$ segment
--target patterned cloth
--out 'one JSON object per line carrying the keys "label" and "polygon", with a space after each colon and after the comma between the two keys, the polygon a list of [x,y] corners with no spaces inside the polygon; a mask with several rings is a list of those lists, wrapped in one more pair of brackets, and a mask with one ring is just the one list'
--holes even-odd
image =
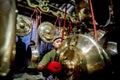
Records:
{"label": "patterned cloth", "polygon": [[[25,73],[17,74],[13,76],[13,80],[46,80],[42,73],[43,72],[39,72],[39,74],[37,75],[32,75]],[[49,78],[49,80],[50,80],[50,79]]]}

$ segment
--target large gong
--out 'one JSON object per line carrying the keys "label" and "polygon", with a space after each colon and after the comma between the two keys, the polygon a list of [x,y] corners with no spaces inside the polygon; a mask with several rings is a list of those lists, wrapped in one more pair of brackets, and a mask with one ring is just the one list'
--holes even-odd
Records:
{"label": "large gong", "polygon": [[[80,34],[75,34],[77,35],[72,35],[68,37],[68,38],[64,40],[61,46],[58,51],[59,55],[60,53],[59,59],[60,63],[64,66],[65,65],[69,66],[66,68],[70,68],[70,66],[74,66],[75,67],[77,65],[81,67],[81,70],[82,68],[84,72],[85,71],[89,73],[91,73],[95,72],[99,70],[103,70],[104,69],[106,65],[104,60],[108,60],[109,62],[109,58],[105,51],[91,38],[88,36]],[[74,57],[74,58],[73,60],[73,55]],[[77,53],[77,56],[75,56],[76,55]]]}

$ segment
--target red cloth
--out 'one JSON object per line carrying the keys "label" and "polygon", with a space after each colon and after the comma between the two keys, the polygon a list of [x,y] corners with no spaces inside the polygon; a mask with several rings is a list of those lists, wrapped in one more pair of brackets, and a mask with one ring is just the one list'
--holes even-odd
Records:
{"label": "red cloth", "polygon": [[62,67],[60,63],[55,61],[50,62],[47,66],[47,68],[50,72],[54,73],[56,73],[60,72]]}

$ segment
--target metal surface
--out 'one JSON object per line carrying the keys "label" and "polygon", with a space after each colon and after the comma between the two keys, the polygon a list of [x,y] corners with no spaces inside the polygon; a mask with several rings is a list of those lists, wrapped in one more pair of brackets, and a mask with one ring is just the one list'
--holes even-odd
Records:
{"label": "metal surface", "polygon": [[56,32],[56,29],[54,25],[53,27],[53,24],[49,22],[43,22],[39,25],[38,29],[38,33],[41,39],[46,42],[50,43],[54,40]]}
{"label": "metal surface", "polygon": [[[106,52],[108,55],[110,57],[115,55],[118,54],[117,49],[117,43],[112,41],[107,41],[108,34],[107,36],[107,34],[109,33],[102,30],[97,30],[98,40],[98,44],[102,47],[103,47]],[[87,36],[92,37],[90,38],[94,39],[94,32],[92,31],[88,33]]]}
{"label": "metal surface", "polygon": [[[96,33],[98,37],[98,41],[100,41],[102,39],[106,32],[102,30],[99,29],[99,31],[98,29]],[[94,39],[95,39],[94,32],[94,30],[90,31],[87,35],[88,36]]]}
{"label": "metal surface", "polygon": [[32,24],[29,18],[25,16],[21,15],[17,15],[17,19],[16,30],[16,35],[19,36],[24,36],[30,33],[32,29]]}
{"label": "metal surface", "polygon": [[15,2],[17,1],[13,0],[0,0],[0,76],[6,76],[10,69],[11,63],[14,59],[13,60],[15,53],[15,25],[16,15],[15,11],[16,9]]}
{"label": "metal surface", "polygon": [[116,42],[108,41],[107,46],[106,50],[105,48],[106,51],[110,57],[118,54],[117,47],[117,43]]}
{"label": "metal surface", "polygon": [[[108,56],[104,50],[90,37],[80,34],[75,34],[77,35],[72,35],[68,37],[68,38],[64,40],[59,50],[58,51],[59,55],[60,54],[59,60],[63,66],[67,66],[65,67],[65,71],[64,73],[68,75],[70,75],[72,72],[73,74],[75,69],[77,69],[74,67],[79,66],[78,70],[81,70],[80,73],[81,71],[86,73],[91,74],[97,71],[102,70],[105,68],[105,64],[104,60],[107,59],[105,60],[109,60]],[[67,69],[67,73],[66,71]]]}

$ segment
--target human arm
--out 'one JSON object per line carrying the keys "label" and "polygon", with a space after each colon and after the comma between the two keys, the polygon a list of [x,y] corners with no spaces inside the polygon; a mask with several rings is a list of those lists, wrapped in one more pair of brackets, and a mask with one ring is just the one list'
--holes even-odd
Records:
{"label": "human arm", "polygon": [[39,71],[43,70],[50,61],[50,53],[46,53],[42,59],[39,63],[37,67],[37,68]]}

